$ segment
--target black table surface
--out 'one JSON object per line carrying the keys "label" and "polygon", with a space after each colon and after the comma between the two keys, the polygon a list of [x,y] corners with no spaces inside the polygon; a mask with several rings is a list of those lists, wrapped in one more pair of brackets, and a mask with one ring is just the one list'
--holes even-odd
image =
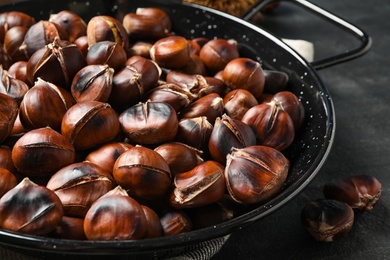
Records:
{"label": "black table surface", "polygon": [[[388,51],[390,40],[390,23],[388,19],[390,12],[390,2],[379,0],[364,1],[360,0],[330,0],[326,1],[312,0],[312,2],[361,28],[373,38],[372,49],[362,57],[318,71],[319,75],[330,92],[333,100],[336,114],[336,132],[333,147],[325,164],[313,181],[296,197],[289,203],[271,215],[254,224],[233,233],[218,253],[213,256],[212,260],[227,259],[390,259],[390,198],[389,190],[390,184],[390,120],[388,116],[390,109],[390,56]],[[313,200],[323,197],[322,190],[323,185],[336,177],[364,174],[376,176],[383,186],[382,197],[376,206],[372,211],[357,215],[352,229],[346,237],[330,243],[318,242],[311,238],[302,227],[300,221],[300,213],[305,204]],[[309,15],[298,13],[293,8],[281,6],[272,16],[290,20],[289,28],[268,22],[271,29],[275,29],[275,35],[287,38],[298,38],[311,41],[315,44],[316,58],[353,48],[358,44],[356,39],[342,36],[338,30],[331,30],[327,33],[318,33],[317,20]],[[23,260],[40,259],[39,256],[30,257],[0,246],[0,259],[16,259]],[[267,25],[266,18],[263,26]]]}

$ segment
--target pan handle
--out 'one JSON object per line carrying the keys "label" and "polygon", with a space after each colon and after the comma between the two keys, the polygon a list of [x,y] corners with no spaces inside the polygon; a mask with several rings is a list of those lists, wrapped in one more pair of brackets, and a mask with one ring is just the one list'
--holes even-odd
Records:
{"label": "pan handle", "polygon": [[[372,43],[372,38],[362,30],[354,25],[325,10],[310,2],[305,0],[277,0],[280,1],[286,1],[294,3],[323,18],[336,25],[342,29],[356,37],[360,42],[360,46],[348,51],[325,58],[318,60],[312,62],[311,65],[317,70],[332,66],[347,61],[354,59],[363,55],[369,51],[371,47]],[[243,14],[241,18],[247,21],[250,21],[254,15],[260,11],[265,5],[276,0],[259,0],[255,5],[255,6]]]}

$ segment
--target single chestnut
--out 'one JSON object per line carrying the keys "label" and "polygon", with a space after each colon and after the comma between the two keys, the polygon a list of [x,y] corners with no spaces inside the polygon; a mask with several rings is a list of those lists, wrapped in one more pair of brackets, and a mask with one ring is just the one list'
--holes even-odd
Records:
{"label": "single chestnut", "polygon": [[62,135],[49,127],[40,128],[29,131],[22,136],[15,144],[12,150],[12,160],[17,170],[22,174],[28,177],[49,177],[61,168],[74,162],[75,158],[75,150],[72,144]]}
{"label": "single chestnut", "polygon": [[172,70],[167,73],[166,78],[166,82],[170,84],[175,84],[187,90],[191,93],[192,93],[197,97],[201,97],[202,95],[200,94],[203,90],[204,89],[208,87],[208,85],[205,77],[201,75],[197,74],[192,75],[192,74],[185,73],[180,71],[179,71]]}
{"label": "single chestnut", "polygon": [[0,93],[5,94],[13,98],[17,103],[19,105],[21,101],[26,93],[28,91],[29,87],[26,83],[20,80],[16,79],[9,75],[8,71],[4,69],[0,65]]}
{"label": "single chestnut", "polygon": [[68,41],[64,41],[57,37],[55,37],[52,42],[49,43],[42,48],[38,49],[34,54],[33,53],[28,61],[26,70],[29,83],[33,85],[36,80],[39,77],[61,87],[69,90],[73,79],[77,72],[84,67],[86,63],[83,55],[76,45],[72,44]]}
{"label": "single chestnut", "polygon": [[88,240],[118,240],[141,239],[145,236],[147,221],[143,210],[140,204],[132,198],[128,196],[127,192],[119,186],[118,186],[100,198],[92,204],[85,217],[83,226],[85,234]]}
{"label": "single chestnut", "polygon": [[234,59],[239,58],[239,54],[236,40],[230,39],[225,39],[219,38],[210,40],[201,48],[199,56],[210,73],[214,74],[219,71],[224,69],[229,62]]}
{"label": "single chestnut", "polygon": [[127,59],[127,55],[125,50],[122,45],[116,42],[108,41],[100,41],[89,46],[88,51],[86,57],[86,61],[88,65],[107,65],[112,68],[116,71],[118,71],[124,67]]}
{"label": "single chestnut", "polygon": [[157,62],[157,64],[163,67],[171,69],[177,69],[182,67],[186,65],[190,59],[190,50],[189,45],[186,38],[179,36],[169,36],[161,39],[155,42],[150,50],[150,55],[153,60]]}
{"label": "single chestnut", "polygon": [[101,146],[91,152],[85,157],[85,161],[86,161],[97,164],[98,165],[106,171],[112,173],[115,162],[120,155],[126,151],[134,147],[133,145],[123,142],[112,142]]}
{"label": "single chestnut", "polygon": [[257,144],[269,146],[279,150],[285,150],[293,142],[295,135],[295,131],[293,122],[291,118],[287,112],[283,109],[282,104],[278,102],[272,101],[272,102],[260,104],[255,106],[251,108],[246,112],[242,118],[242,121],[250,126],[256,135],[257,140]]}
{"label": "single chestnut", "polygon": [[147,102],[143,103],[140,103],[129,108],[122,112],[119,116],[119,120],[123,134],[130,140],[131,143],[145,145],[156,145],[171,141],[175,138],[179,124],[176,112],[172,106],[163,102]]}
{"label": "single chestnut", "polygon": [[8,69],[8,74],[12,77],[16,79],[20,80],[26,83],[26,84],[28,83],[27,78],[27,61],[16,61],[18,62],[14,62]]}
{"label": "single chestnut", "polygon": [[168,190],[171,184],[171,178],[172,180],[170,169],[166,161],[160,154],[153,150],[142,146],[136,146],[128,150],[120,155],[114,164],[113,175],[116,183],[128,191],[129,195],[141,199],[150,200],[158,198],[164,195]]}
{"label": "single chestnut", "polygon": [[79,70],[76,74],[73,79],[70,87],[70,91],[72,95],[77,102],[92,101],[107,102],[111,94],[113,86],[112,80],[113,82],[114,69],[113,69],[107,65],[87,65]]}
{"label": "single chestnut", "polygon": [[264,92],[272,94],[275,94],[279,92],[284,91],[286,90],[289,79],[289,77],[287,73],[282,71],[277,70],[273,70],[265,69],[263,70],[265,79],[264,88]]}
{"label": "single chestnut", "polygon": [[171,31],[172,26],[172,22],[170,17],[163,9],[154,7],[142,7],[138,8],[137,8],[135,13],[139,15],[147,16],[148,17],[152,17],[158,20],[164,27],[167,31]]}
{"label": "single chestnut", "polygon": [[71,94],[66,90],[51,83],[38,78],[33,87],[27,91],[20,105],[19,116],[21,122],[24,128],[28,130],[40,128],[48,126],[57,131],[60,132],[62,119],[67,110],[76,103]]}
{"label": "single chestnut", "polygon": [[324,185],[323,191],[324,195],[327,199],[332,199],[341,201],[346,203],[351,206],[353,210],[358,211],[371,211],[380,198],[381,194],[382,186],[378,179],[372,176],[368,175],[354,175],[336,179]]}
{"label": "single chestnut", "polygon": [[0,202],[0,228],[23,233],[35,235],[46,235],[56,228],[60,223],[63,216],[63,208],[61,202],[54,192],[42,186],[36,184],[27,178],[24,178],[20,183],[1,197]]}
{"label": "single chestnut", "polygon": [[232,60],[227,64],[223,70],[222,76],[224,81],[230,89],[245,89],[252,93],[256,98],[260,96],[263,93],[265,81],[264,73],[260,63],[257,62],[249,58],[241,57]]}
{"label": "single chestnut", "polygon": [[214,203],[224,198],[225,191],[224,166],[215,161],[209,160],[192,168],[190,171],[177,174],[174,178],[174,188],[171,194],[170,200],[170,204],[172,207],[177,209],[199,207]]}
{"label": "single chestnut", "polygon": [[324,242],[331,242],[346,236],[352,228],[354,221],[354,212],[350,206],[347,203],[335,200],[327,199],[318,199],[320,200],[312,201],[305,205],[301,212],[301,222],[305,230],[316,240]]}
{"label": "single chestnut", "polygon": [[0,105],[1,103],[0,110],[0,143],[1,143],[11,134],[18,112],[18,105],[16,101],[11,97],[8,95],[1,93],[0,94]]}
{"label": "single chestnut", "polygon": [[57,24],[64,28],[68,35],[69,39],[69,41],[73,43],[78,38],[86,35],[87,27],[87,25],[83,19],[77,14],[76,13],[69,10],[63,10],[55,14],[51,14],[49,18],[49,21]]}
{"label": "single chestnut", "polygon": [[190,58],[187,64],[179,69],[185,73],[189,74],[193,74],[206,75],[207,73],[206,68],[203,62],[198,55],[190,53]]}
{"label": "single chestnut", "polygon": [[258,105],[258,103],[256,99],[251,92],[248,91],[244,89],[235,89],[226,94],[223,99],[224,105],[224,110],[227,115],[234,119],[241,120],[243,116],[248,110],[254,106]]}
{"label": "single chestnut", "polygon": [[74,146],[76,150],[83,150],[92,149],[111,141],[117,136],[120,130],[120,126],[118,116],[114,109],[107,103],[96,101],[85,101],[76,104],[67,110],[63,118],[61,125],[61,134]]}
{"label": "single chestnut", "polygon": [[83,218],[92,204],[99,198],[115,187],[115,183],[111,174],[111,173],[93,163],[84,161],[85,162],[73,163],[63,167],[54,174],[51,177],[47,183],[46,187],[51,190],[54,191],[61,201],[64,209],[64,215],[74,217]]}
{"label": "single chestnut", "polygon": [[154,151],[158,152],[165,160],[167,162],[171,172],[173,176],[183,172],[187,172],[203,162],[202,156],[203,152],[202,151],[188,145],[178,142],[169,142],[171,143],[166,143],[159,146],[154,149]]}
{"label": "single chestnut", "polygon": [[17,173],[15,166],[12,160],[12,148],[9,147],[4,145],[0,145],[0,168],[2,168],[6,169],[12,173]]}
{"label": "single chestnut", "polygon": [[13,188],[18,184],[18,181],[14,174],[7,169],[5,168],[0,167],[0,198],[7,192]]}
{"label": "single chestnut", "polygon": [[74,43],[78,48],[81,52],[85,58],[86,58],[88,51],[89,46],[88,43],[88,37],[86,35],[78,38],[74,41]]}
{"label": "single chestnut", "polygon": [[200,117],[181,119],[179,123],[178,128],[177,134],[175,138],[176,141],[181,142],[200,150],[205,151],[207,150],[209,139],[213,129],[213,125],[209,122],[205,116],[200,116]]}
{"label": "single chestnut", "polygon": [[209,141],[208,146],[209,152],[213,160],[225,165],[226,161],[226,157],[230,152],[233,147],[240,149],[245,147],[250,146],[256,145],[256,137],[250,126],[238,120],[231,118],[225,114],[221,118],[217,118],[212,131]]}
{"label": "single chestnut", "polygon": [[146,226],[146,230],[144,236],[144,238],[152,238],[161,237],[162,235],[162,228],[159,216],[157,214],[153,209],[144,205],[141,205],[142,208],[145,215],[146,221],[147,222]]}
{"label": "single chestnut", "polygon": [[225,173],[225,178],[227,189],[232,199],[237,202],[243,204],[263,203],[269,200],[279,193],[287,177],[290,164],[288,159],[279,151],[273,148],[265,146],[250,146],[241,149],[233,148],[230,154],[227,155],[227,160],[224,175]]}
{"label": "single chestnut", "polygon": [[171,210],[164,213],[163,214],[160,218],[160,220],[163,232],[163,236],[171,236],[180,234],[188,232],[192,230],[193,226],[191,220],[187,214],[181,210]]}
{"label": "single chestnut", "polygon": [[28,30],[28,28],[23,26],[16,26],[11,28],[6,32],[4,40],[4,48],[7,54],[9,55],[13,62],[20,61],[26,61],[29,59],[28,58],[24,52],[20,50],[20,46],[23,44],[24,38]]}
{"label": "single chestnut", "polygon": [[170,30],[164,25],[166,24],[161,23],[159,19],[155,17],[147,15],[143,15],[135,13],[127,13],[123,18],[122,23],[125,29],[129,36],[133,40],[143,40],[147,39],[156,40],[169,36]]}
{"label": "single chestnut", "polygon": [[84,221],[84,219],[80,218],[71,217],[67,216],[63,216],[59,225],[50,233],[50,237],[53,237],[63,239],[81,240],[85,240],[87,239],[85,235],[83,227]]}

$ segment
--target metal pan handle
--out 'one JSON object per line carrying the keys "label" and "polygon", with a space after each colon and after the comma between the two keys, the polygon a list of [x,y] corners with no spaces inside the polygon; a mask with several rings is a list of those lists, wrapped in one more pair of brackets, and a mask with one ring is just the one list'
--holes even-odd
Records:
{"label": "metal pan handle", "polygon": [[[357,38],[360,42],[360,46],[342,53],[318,60],[313,61],[311,64],[317,70],[332,66],[347,61],[354,59],[363,55],[370,50],[372,43],[372,38],[362,30],[356,26],[323,9],[312,3],[308,1],[304,0],[277,0],[281,1],[291,2],[298,5],[315,14],[334,24],[340,28],[351,34]],[[250,21],[254,15],[260,11],[265,5],[276,0],[260,0],[249,10],[240,17],[246,21]]]}

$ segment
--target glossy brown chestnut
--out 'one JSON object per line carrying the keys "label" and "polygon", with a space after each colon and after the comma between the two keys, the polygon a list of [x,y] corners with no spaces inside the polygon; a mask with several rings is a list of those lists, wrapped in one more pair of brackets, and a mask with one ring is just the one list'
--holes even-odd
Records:
{"label": "glossy brown chestnut", "polygon": [[153,45],[151,42],[145,41],[137,41],[129,48],[128,55],[130,57],[135,56],[139,56],[150,59],[150,50]]}
{"label": "glossy brown chestnut", "polygon": [[191,208],[205,206],[216,202],[222,199],[225,194],[224,166],[215,161],[208,160],[189,171],[178,174],[174,177],[174,188],[171,194],[170,201],[170,205],[174,208],[180,209],[183,208]]}
{"label": "glossy brown chestnut", "polygon": [[380,198],[381,196],[382,185],[375,177],[368,175],[354,175],[333,180],[325,185],[323,189],[324,196],[328,199],[332,199],[344,202],[348,204],[353,210],[358,211],[371,211]]}
{"label": "glossy brown chestnut", "polygon": [[90,46],[98,42],[103,41],[111,41],[120,44],[126,51],[129,47],[129,41],[127,33],[121,22],[120,22],[115,18],[110,16],[102,15],[97,15],[99,16],[92,17],[87,24],[87,29],[88,45]]}
{"label": "glossy brown chestnut", "polygon": [[169,15],[163,10],[161,8],[149,7],[145,7],[141,8],[137,8],[136,10],[136,14],[151,17],[153,17],[159,20],[159,21],[164,27],[167,31],[171,31],[172,24],[171,23],[171,19]]}
{"label": "glossy brown chestnut", "polygon": [[86,238],[83,227],[84,219],[80,218],[71,217],[67,216],[63,216],[63,217],[60,223],[50,235],[52,237],[63,239],[82,240],[86,240]]}
{"label": "glossy brown chestnut", "polygon": [[157,214],[154,210],[144,205],[141,205],[142,208],[145,215],[147,224],[146,225],[146,231],[144,235],[144,238],[152,238],[161,237],[162,235],[162,228],[159,216]]}
{"label": "glossy brown chestnut", "polygon": [[14,164],[12,160],[12,149],[9,147],[4,145],[0,145],[0,168],[2,168],[6,169],[12,173],[16,173],[16,169]]}
{"label": "glossy brown chestnut", "polygon": [[148,40],[146,39],[155,40],[160,39],[168,36],[170,32],[165,26],[165,24],[161,23],[159,19],[155,17],[151,16],[134,13],[127,13],[124,17],[122,22],[125,29],[131,39],[138,40]]}
{"label": "glossy brown chestnut", "polygon": [[27,91],[20,105],[19,116],[21,122],[24,128],[28,130],[40,128],[48,126],[60,133],[62,119],[67,110],[76,103],[72,96],[68,91],[42,79],[38,78],[33,87]]}
{"label": "glossy brown chestnut", "polygon": [[188,232],[192,230],[192,224],[191,220],[187,215],[187,214],[182,211],[178,210],[173,210],[175,211],[170,210],[172,211],[165,212],[160,218],[161,225],[163,230],[163,236],[171,236],[179,234]]}
{"label": "glossy brown chestnut", "polygon": [[88,37],[86,35],[78,38],[74,41],[75,46],[76,45],[83,55],[85,57],[87,56],[89,44],[88,46]]}
{"label": "glossy brown chestnut", "polygon": [[199,56],[205,65],[209,72],[213,74],[219,71],[224,69],[229,62],[234,59],[239,58],[239,53],[237,47],[237,43],[234,39],[227,40],[229,39],[224,39],[218,38],[220,39],[213,39],[209,41],[201,48]]}
{"label": "glossy brown chestnut", "polygon": [[203,151],[207,150],[209,140],[211,133],[213,129],[213,125],[209,122],[205,116],[200,117],[190,118],[180,120],[178,128],[177,135],[175,139],[176,141],[184,143],[195,148]]}
{"label": "glossy brown chestnut", "polygon": [[145,147],[137,146],[121,154],[114,165],[113,174],[116,183],[128,191],[129,195],[138,198],[149,200],[158,198],[164,195],[168,190],[171,184],[171,173],[168,164],[160,154],[155,151]]}
{"label": "glossy brown chestnut", "polygon": [[87,65],[107,65],[117,71],[124,67],[125,63],[127,59],[127,55],[125,49],[119,43],[110,41],[101,41],[89,46],[86,58]]}
{"label": "glossy brown chestnut", "polygon": [[27,27],[28,28],[35,24],[35,19],[31,16],[23,12],[17,11],[12,11],[8,12],[2,12],[0,15],[0,42],[4,42],[4,38],[7,31],[14,27],[19,26]]}
{"label": "glossy brown chestnut", "polygon": [[111,143],[105,144],[91,152],[86,156],[85,161],[86,161],[97,164],[98,165],[106,171],[110,173],[112,173],[115,162],[120,155],[126,151],[134,147],[133,145],[123,142],[113,142]]}
{"label": "glossy brown chestnut", "polygon": [[26,176],[42,176],[49,177],[61,168],[74,162],[75,158],[75,151],[73,145],[63,136],[54,130],[48,127],[45,127],[29,131],[20,138],[15,144],[12,150],[12,159],[15,166],[19,172]]}
{"label": "glossy brown chestnut", "polygon": [[348,204],[336,200],[324,199],[313,201],[305,205],[301,212],[301,222],[303,226],[312,237],[318,241],[331,242],[346,236],[352,228],[354,221],[354,212]]}
{"label": "glossy brown chestnut", "polygon": [[25,36],[24,41],[20,48],[20,50],[24,51],[27,57],[31,57],[35,51],[43,48],[50,43],[57,37],[62,40],[67,41],[69,38],[67,33],[64,28],[57,24],[46,20],[41,20],[31,26],[27,32]]}
{"label": "glossy brown chestnut", "polygon": [[286,111],[284,111],[280,103],[273,101],[271,102],[257,105],[249,109],[243,116],[242,121],[250,126],[256,135],[257,140],[257,144],[269,146],[279,150],[285,150],[293,141],[295,136],[295,132],[294,125],[292,120]]}
{"label": "glossy brown chestnut", "polygon": [[129,108],[124,111],[119,115],[119,119],[122,131],[127,138],[129,139],[131,143],[145,145],[156,145],[171,141],[175,138],[179,124],[176,112],[173,107],[166,103],[162,102],[147,102],[145,103],[140,103]]}
{"label": "glossy brown chestnut", "polygon": [[62,168],[52,175],[46,186],[50,190],[54,191],[61,201],[64,209],[64,215],[83,218],[90,207],[97,199],[115,187],[115,184],[113,178],[110,173],[92,162],[79,162],[70,164]]}
{"label": "glossy brown chestnut", "polygon": [[7,192],[13,188],[18,184],[18,181],[14,174],[7,169],[5,168],[0,167],[0,198]]}
{"label": "glossy brown chestnut", "polygon": [[185,66],[181,67],[180,70],[181,71],[188,74],[193,74],[206,75],[207,73],[206,68],[203,62],[198,55],[190,53],[190,58],[188,62]]}
{"label": "glossy brown chestnut", "polygon": [[128,196],[125,190],[118,186],[100,198],[91,206],[86,215],[84,221],[84,231],[89,241],[90,240],[116,240],[141,239],[145,236],[147,221],[141,205],[137,201]]}
{"label": "glossy brown chestnut", "polygon": [[279,92],[284,91],[286,90],[289,79],[289,78],[288,74],[282,71],[273,70],[269,70],[265,69],[264,71],[263,69],[265,79],[264,88],[264,92],[272,94],[275,94]]}
{"label": "glossy brown chestnut", "polygon": [[180,115],[181,119],[188,118],[192,118],[205,116],[210,123],[213,125],[217,117],[221,117],[223,113],[224,109],[223,99],[216,93],[212,93],[207,95],[200,98],[181,110]]}
{"label": "glossy brown chestnut", "polygon": [[61,26],[67,32],[69,39],[69,41],[74,42],[78,38],[86,35],[87,25],[83,19],[77,14],[74,12],[68,10],[64,10],[55,14],[51,14],[49,20],[51,22],[53,22]]}
{"label": "glossy brown chestnut", "polygon": [[25,94],[28,91],[29,87],[26,83],[20,80],[14,78],[9,75],[9,73],[0,66],[0,94],[5,94],[13,98],[17,103],[19,105]]}
{"label": "glossy brown chestnut", "polygon": [[203,152],[202,151],[182,143],[178,142],[172,142],[170,143],[166,143],[159,146],[154,149],[154,151],[158,152],[165,160],[167,162],[171,172],[173,177],[174,176],[180,173],[186,172],[192,169],[203,162],[202,156]]}
{"label": "glossy brown chestnut", "polygon": [[279,193],[287,177],[290,164],[287,158],[280,152],[273,148],[265,146],[250,146],[240,149],[232,148],[232,152],[227,157],[227,161],[224,174],[226,182],[227,189],[232,199],[239,203],[245,204],[264,203]]}
{"label": "glossy brown chestnut", "polygon": [[111,94],[113,85],[112,81],[113,81],[114,70],[107,65],[88,65],[80,69],[76,74],[73,79],[70,87],[70,91],[72,95],[77,102],[92,101],[107,102]]}
{"label": "glossy brown chestnut", "polygon": [[0,202],[0,228],[34,235],[43,235],[47,234],[56,228],[59,224],[63,216],[63,210],[61,202],[54,192],[43,186],[38,185],[34,183],[27,178],[24,178],[20,183],[1,197]]}
{"label": "glossy brown chestnut", "polygon": [[120,130],[120,126],[118,116],[114,109],[107,103],[96,101],[86,101],[84,102],[80,102],[68,109],[63,118],[61,126],[61,134],[72,144],[73,144],[76,150],[83,150],[92,149],[111,141],[117,136]]}
{"label": "glossy brown chestnut", "polygon": [[223,97],[224,106],[224,110],[227,115],[234,119],[241,120],[243,116],[248,110],[254,106],[258,105],[258,103],[256,99],[253,95],[253,94],[248,91],[244,89],[238,89],[231,91]]}
{"label": "glossy brown chestnut", "polygon": [[22,81],[26,83],[28,82],[27,79],[27,61],[18,61],[14,63],[8,68],[8,74],[12,77]]}
{"label": "glossy brown chestnut", "polygon": [[1,93],[0,94],[0,143],[1,143],[11,134],[18,112],[18,105],[16,101],[11,97],[5,94]]}
{"label": "glossy brown chestnut", "polygon": [[168,72],[166,78],[166,82],[170,84],[175,84],[192,93],[197,96],[201,97],[200,93],[206,88],[208,87],[208,85],[205,77],[201,75],[197,74],[191,75],[193,74],[189,74],[179,71],[171,70],[173,71]]}
{"label": "glossy brown chestnut", "polygon": [[71,44],[67,41],[63,41],[56,37],[52,42],[47,44],[46,47],[37,50],[28,61],[26,70],[27,74],[27,79],[32,86],[38,77],[39,77],[54,84],[66,89],[70,89],[73,78],[79,70],[83,68],[86,64],[85,60],[83,55],[76,45]]}
{"label": "glossy brown chestnut", "polygon": [[24,40],[24,38],[28,30],[28,28],[23,26],[15,26],[8,30],[5,35],[4,42],[4,48],[6,52],[10,57],[12,61],[12,62],[21,61],[26,61],[29,59],[28,58],[24,52],[20,50],[20,46],[21,46]]}
{"label": "glossy brown chestnut", "polygon": [[216,161],[224,165],[226,164],[226,157],[230,152],[233,147],[240,149],[245,147],[250,146],[256,145],[256,137],[250,126],[238,120],[233,119],[225,114],[221,118],[217,118],[212,131],[209,141],[208,146],[209,152],[212,158]]}
{"label": "glossy brown chestnut", "polygon": [[150,50],[150,57],[155,61],[162,67],[172,69],[177,69],[182,67],[186,65],[190,59],[190,50],[189,45],[186,38],[179,36],[168,36],[156,41]]}
{"label": "glossy brown chestnut", "polygon": [[249,91],[257,98],[263,93],[265,81],[263,70],[258,62],[248,58],[236,58],[228,63],[223,70],[222,76],[224,81],[230,89],[245,89]]}

